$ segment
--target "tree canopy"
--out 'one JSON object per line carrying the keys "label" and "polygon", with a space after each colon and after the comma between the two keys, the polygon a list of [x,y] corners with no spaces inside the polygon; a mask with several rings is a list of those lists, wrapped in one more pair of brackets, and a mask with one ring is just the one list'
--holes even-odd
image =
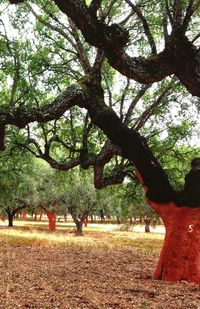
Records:
{"label": "tree canopy", "polygon": [[[134,166],[139,171],[148,190],[147,196],[153,200],[161,202],[173,200],[177,201],[177,194],[161,164],[160,154],[156,145],[160,139],[164,145],[169,144],[169,151],[186,135],[191,136],[191,128],[195,123],[195,117],[191,120],[186,111],[191,107],[196,115],[199,109],[200,83],[199,72],[200,68],[199,35],[198,29],[200,1],[143,1],[132,2],[128,0],[108,1],[95,0],[86,2],[82,0],[56,1],[16,1],[9,1],[18,6],[8,6],[8,0],[2,4],[1,35],[1,62],[2,76],[0,122],[0,147],[4,150],[6,129],[10,124],[24,129],[16,142],[18,146],[26,148],[36,156],[45,160],[54,168],[66,170],[79,165],[84,168],[93,167],[95,187],[101,188],[110,184],[121,183],[127,175],[135,179]],[[161,135],[164,129],[167,133],[165,138]],[[191,201],[191,205],[197,206],[197,202]],[[176,118],[172,116],[174,111]]]}

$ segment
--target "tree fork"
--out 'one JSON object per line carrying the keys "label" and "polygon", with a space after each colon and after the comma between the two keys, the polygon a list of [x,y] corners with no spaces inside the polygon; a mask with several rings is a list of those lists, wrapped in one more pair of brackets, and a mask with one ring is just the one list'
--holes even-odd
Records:
{"label": "tree fork", "polygon": [[128,128],[120,119],[115,112],[106,105],[102,97],[96,96],[94,94],[95,89],[92,88],[93,93],[89,93],[89,97],[92,98],[93,96],[93,100],[87,101],[87,106],[85,106],[89,112],[90,116],[92,120],[106,135],[111,141],[114,144],[120,148],[123,156],[133,162],[141,174],[143,178],[145,184],[149,189],[147,193],[147,197],[157,202],[168,202],[174,200],[175,193],[168,180],[167,176],[162,168],[159,163],[153,155],[147,145],[145,139],[133,130]]}

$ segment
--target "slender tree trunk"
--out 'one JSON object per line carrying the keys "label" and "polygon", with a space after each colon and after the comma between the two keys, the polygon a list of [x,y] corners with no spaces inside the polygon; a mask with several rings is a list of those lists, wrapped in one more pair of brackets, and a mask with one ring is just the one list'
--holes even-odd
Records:
{"label": "slender tree trunk", "polygon": [[145,233],[149,233],[150,231],[150,225],[151,219],[147,218],[144,219],[145,227]]}
{"label": "slender tree trunk", "polygon": [[43,212],[40,213],[39,221],[41,221],[42,220]]}
{"label": "slender tree trunk", "polygon": [[47,216],[49,221],[49,230],[51,231],[55,231],[56,229],[56,213],[53,211],[46,211]]}
{"label": "slender tree trunk", "polygon": [[23,220],[26,221],[27,221],[27,213],[25,209],[23,212]]}
{"label": "slender tree trunk", "polygon": [[13,227],[13,222],[14,214],[12,212],[8,212],[7,214],[8,218],[8,227]]}
{"label": "slender tree trunk", "polygon": [[88,223],[88,218],[87,216],[84,220],[84,226],[87,227]]}
{"label": "slender tree trunk", "polygon": [[150,225],[149,224],[145,224],[145,233],[150,233]]}
{"label": "slender tree trunk", "polygon": [[155,275],[155,279],[162,279],[168,281],[175,281],[186,280],[190,282],[200,283],[200,208],[178,207],[173,203],[163,204],[156,204],[155,202],[149,201],[149,203],[159,214],[163,220],[166,228],[166,234],[163,247],[160,256],[158,264],[156,268]]}
{"label": "slender tree trunk", "polygon": [[83,228],[83,222],[82,221],[78,221],[78,220],[75,222],[76,226],[76,236],[83,236],[83,231],[82,226]]}
{"label": "slender tree trunk", "polygon": [[94,223],[94,216],[91,212],[90,218],[91,216],[91,223]]}
{"label": "slender tree trunk", "polygon": [[117,224],[120,224],[121,223],[120,218],[120,216],[118,214],[116,217],[117,220]]}

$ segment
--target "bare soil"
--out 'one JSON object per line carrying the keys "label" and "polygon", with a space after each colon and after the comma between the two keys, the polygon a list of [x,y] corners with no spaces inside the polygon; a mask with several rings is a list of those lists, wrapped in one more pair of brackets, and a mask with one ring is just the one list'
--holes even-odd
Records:
{"label": "bare soil", "polygon": [[0,242],[1,246],[0,255],[0,309],[26,308],[49,309],[109,309],[113,308],[122,309],[144,308],[161,309],[165,308],[200,309],[200,286],[196,285],[191,285],[185,282],[177,283],[170,283],[154,280],[152,275],[160,252],[147,252],[141,249],[127,248],[99,248],[75,246],[55,245],[16,245]]}

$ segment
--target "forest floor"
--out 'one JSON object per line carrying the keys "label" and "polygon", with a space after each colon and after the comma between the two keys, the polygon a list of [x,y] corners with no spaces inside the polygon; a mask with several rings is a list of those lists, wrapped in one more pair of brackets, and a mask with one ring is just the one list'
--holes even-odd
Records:
{"label": "forest floor", "polygon": [[101,228],[87,228],[83,237],[77,237],[63,229],[64,223],[54,234],[44,230],[44,226],[29,225],[12,228],[0,227],[0,309],[30,308],[45,309],[109,309],[113,308],[120,309],[143,309],[147,308],[156,309],[170,308],[193,309],[200,309],[200,286],[189,284],[185,282],[175,283],[164,282],[153,279],[153,274],[165,234],[152,233],[148,234],[133,232],[126,232],[113,229],[105,231]]}

